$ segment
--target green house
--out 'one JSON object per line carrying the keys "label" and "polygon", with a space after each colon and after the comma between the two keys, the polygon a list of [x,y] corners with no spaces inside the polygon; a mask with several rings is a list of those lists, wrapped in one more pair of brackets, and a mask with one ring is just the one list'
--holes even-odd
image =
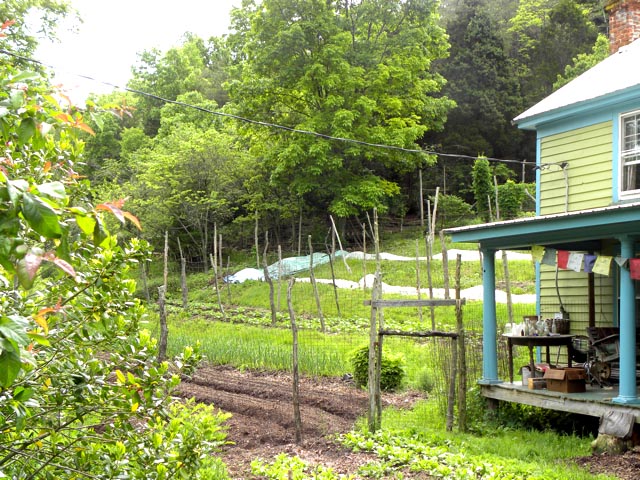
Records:
{"label": "green house", "polygon": [[[616,394],[606,400],[612,404],[633,406],[640,403],[637,385],[637,356],[640,286],[631,271],[640,254],[640,39],[640,1],[609,1],[611,56],[516,117],[514,121],[518,128],[535,131],[537,144],[536,167],[536,216],[448,230],[454,242],[477,242],[483,254],[483,385],[498,385],[506,381],[498,375],[499,330],[497,326],[495,302],[495,252],[500,249],[530,249],[538,255],[543,251],[552,255],[536,262],[537,314],[544,319],[560,318],[569,319],[570,334],[583,335],[588,327],[614,327],[619,329],[619,368]],[[570,255],[572,268],[565,265],[566,255]],[[594,261],[599,264],[595,271],[591,270]]]}

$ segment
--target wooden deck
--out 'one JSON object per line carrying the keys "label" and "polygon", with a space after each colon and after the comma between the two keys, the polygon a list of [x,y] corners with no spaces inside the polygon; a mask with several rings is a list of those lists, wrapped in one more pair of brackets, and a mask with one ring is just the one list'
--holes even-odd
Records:
{"label": "wooden deck", "polygon": [[505,382],[500,384],[480,385],[482,394],[485,398],[524,404],[549,409],[579,414],[601,417],[605,412],[614,411],[633,414],[636,419],[636,423],[640,423],[640,404],[634,405],[623,405],[612,403],[612,399],[618,396],[618,386],[604,388],[587,386],[585,393],[565,393],[550,391],[546,389],[530,390],[519,382]]}

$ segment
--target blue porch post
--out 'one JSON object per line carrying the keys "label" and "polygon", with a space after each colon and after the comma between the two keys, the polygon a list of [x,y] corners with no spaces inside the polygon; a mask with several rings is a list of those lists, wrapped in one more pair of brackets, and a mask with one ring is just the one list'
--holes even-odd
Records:
{"label": "blue porch post", "polygon": [[497,329],[496,314],[495,291],[495,250],[486,248],[481,246],[483,270],[483,377],[479,383],[484,384],[502,383],[498,378],[497,359]]}
{"label": "blue porch post", "polygon": [[[619,395],[611,400],[615,403],[622,404],[640,403],[637,396],[636,373],[636,357],[635,292],[634,283],[631,277],[629,268],[620,267],[620,334],[619,338],[620,354],[620,370]],[[635,254],[634,249],[634,240],[627,236],[619,237],[621,245],[621,257],[626,258],[633,258]]]}

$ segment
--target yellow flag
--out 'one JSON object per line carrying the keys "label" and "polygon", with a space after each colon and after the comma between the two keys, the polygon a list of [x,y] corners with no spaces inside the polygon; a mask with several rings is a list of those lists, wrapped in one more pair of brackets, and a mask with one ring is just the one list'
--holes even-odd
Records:
{"label": "yellow flag", "polygon": [[596,260],[592,271],[599,274],[608,276],[610,273],[610,268],[612,257],[610,256],[598,256]]}
{"label": "yellow flag", "polygon": [[531,247],[531,251],[532,259],[535,261],[541,262],[544,254],[544,247],[539,245],[534,245]]}

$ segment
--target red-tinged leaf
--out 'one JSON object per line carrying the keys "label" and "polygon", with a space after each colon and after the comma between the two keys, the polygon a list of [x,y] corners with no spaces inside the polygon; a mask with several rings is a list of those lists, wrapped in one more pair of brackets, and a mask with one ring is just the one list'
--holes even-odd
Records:
{"label": "red-tinged leaf", "polygon": [[118,220],[123,224],[125,223],[124,215],[121,209],[117,207],[114,203],[107,202],[96,206],[96,210],[103,210],[108,211],[115,215]]}
{"label": "red-tinged leaf", "polygon": [[66,101],[69,106],[73,105],[73,104],[69,96],[60,91],[58,91],[58,95],[64,100]]}
{"label": "red-tinged leaf", "polygon": [[47,261],[51,262],[70,276],[74,278],[76,277],[76,273],[72,265],[71,265],[66,261],[56,256],[54,252],[48,252],[44,254],[43,258]]}
{"label": "red-tinged leaf", "polygon": [[54,264],[68,275],[73,278],[77,277],[76,276],[76,273],[72,265],[70,264],[66,261],[60,258],[55,257],[57,258],[53,261]]}
{"label": "red-tinged leaf", "polygon": [[74,123],[73,119],[70,115],[63,112],[61,112],[57,114],[53,117],[64,122],[69,123]]}
{"label": "red-tinged leaf", "polygon": [[0,29],[4,30],[5,29],[15,24],[16,22],[16,20],[6,20],[0,27]]}
{"label": "red-tinged leaf", "polygon": [[32,286],[38,270],[43,259],[42,256],[29,252],[17,263],[17,275],[20,283],[23,288],[28,289]]}
{"label": "red-tinged leaf", "polygon": [[95,132],[91,129],[92,128],[83,122],[76,122],[74,125],[75,127],[80,129],[94,136],[95,136]]}
{"label": "red-tinged leaf", "polygon": [[44,174],[50,171],[51,167],[51,163],[50,161],[46,161],[43,167]]}
{"label": "red-tinged leaf", "polygon": [[129,212],[125,211],[123,211],[123,213],[124,217],[131,221],[141,232],[142,228],[139,219],[135,216]]}

